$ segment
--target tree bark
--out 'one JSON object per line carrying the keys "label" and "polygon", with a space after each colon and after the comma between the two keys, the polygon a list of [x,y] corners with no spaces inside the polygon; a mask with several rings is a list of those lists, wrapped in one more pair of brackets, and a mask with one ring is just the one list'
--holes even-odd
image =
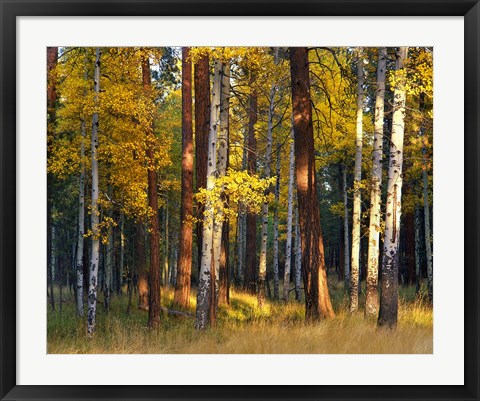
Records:
{"label": "tree bark", "polygon": [[361,217],[361,188],[360,190],[362,171],[362,158],[363,136],[363,86],[364,82],[363,61],[363,55],[362,48],[359,47],[357,59],[357,78],[358,82],[357,97],[356,130],[356,142],[354,174],[354,192],[353,207],[352,230],[352,244],[350,288],[350,305],[349,309],[351,313],[358,311],[359,274],[360,262]]}
{"label": "tree bark", "polygon": [[[197,330],[202,330],[215,321],[215,297],[215,270],[213,260],[213,250],[214,212],[211,200],[207,198],[205,208],[202,237],[202,252],[197,296],[196,319],[195,326]],[[215,63],[210,122],[210,130],[208,140],[208,150],[207,179],[206,186],[207,190],[212,190],[215,185],[215,171],[217,167],[217,153],[216,148],[219,128],[221,80],[222,63],[217,59]]]}
{"label": "tree bark", "polygon": [[376,317],[378,312],[378,278],[379,244],[380,220],[382,169],[383,144],[384,104],[385,91],[386,59],[387,51],[386,46],[378,49],[377,82],[377,86],[375,110],[373,163],[372,168],[372,186],[371,191],[370,214],[368,252],[367,278],[366,283],[366,294],[365,315],[368,317]]}
{"label": "tree bark", "polygon": [[[256,289],[257,278],[256,259],[257,242],[256,233],[257,229],[256,214],[247,211],[246,226],[246,239],[244,281],[244,287],[247,292],[251,294],[256,294]],[[255,125],[257,121],[257,109],[258,105],[257,92],[253,87],[255,80],[254,74],[251,72],[250,79],[250,86],[252,91],[250,95],[249,106],[248,140],[247,147],[247,166],[249,173],[256,174],[256,148]]]}
{"label": "tree bark", "polygon": [[[89,274],[88,308],[87,323],[87,335],[91,337],[94,333],[96,320],[97,290],[99,259],[99,250],[100,246],[99,239],[99,219],[98,200],[99,192],[97,151],[98,147],[98,138],[99,116],[97,111],[94,111],[92,119],[91,154],[92,158],[91,164],[92,174],[92,190],[91,213],[92,247]],[[100,48],[96,48],[96,55],[94,79],[95,105],[98,106],[100,89],[100,74],[101,52]]]}
{"label": "tree bark", "polygon": [[398,313],[398,254],[401,211],[401,203],[403,155],[405,103],[406,98],[404,70],[404,63],[407,57],[408,47],[399,47],[396,56],[396,85],[394,93],[394,108],[392,122],[392,133],[390,145],[390,154],[387,195],[384,247],[382,264],[380,306],[378,324],[382,326],[395,327],[397,323]]}
{"label": "tree bark", "polygon": [[283,290],[283,298],[286,303],[289,299],[290,285],[291,259],[292,232],[293,210],[293,187],[295,163],[295,159],[294,140],[293,142],[294,136],[293,130],[292,128],[291,137],[290,149],[289,170],[288,193],[287,222],[287,235],[286,240],[285,263],[284,277]]}
{"label": "tree bark", "polygon": [[274,287],[274,299],[277,300],[279,299],[279,227],[278,229],[279,222],[278,211],[279,207],[280,191],[280,182],[281,166],[280,151],[280,147],[277,143],[276,177],[275,194],[275,204],[276,206],[274,212],[274,228],[273,226],[274,234],[273,250],[274,254],[273,263]]}
{"label": "tree bark", "polygon": [[[146,127],[146,154],[148,169],[147,175],[148,185],[148,200],[150,211],[149,219],[150,239],[150,259],[149,282],[150,291],[149,292],[149,306],[148,327],[153,328],[157,327],[160,321],[160,316],[161,304],[160,306],[161,292],[160,251],[159,253],[160,237],[158,210],[157,169],[156,169],[154,155],[156,140],[153,130],[153,121],[151,126]],[[143,88],[146,96],[149,97],[151,90],[151,82],[149,60],[145,55],[141,61]],[[153,108],[153,101],[151,105]]]}
{"label": "tree bark", "polygon": [[308,62],[308,53],[306,47],[292,48],[290,50],[290,63],[292,87],[292,97],[295,144],[295,161],[302,255],[302,268],[306,308],[306,320],[311,321],[334,316],[329,294],[324,257],[323,240],[320,222],[320,212],[318,203],[315,168],[313,131],[312,118],[312,107],[310,97],[310,86]]}
{"label": "tree bark", "polygon": [[189,59],[190,50],[187,46],[182,49],[182,181],[181,198],[180,221],[179,252],[177,271],[177,280],[175,288],[174,302],[184,308],[190,307],[190,288],[192,261],[192,234],[191,217],[193,213],[193,142],[192,119],[192,67]]}
{"label": "tree bark", "polygon": [[[207,55],[201,57],[194,67],[194,82],[195,104],[195,137],[196,189],[197,193],[201,188],[206,188],[207,174],[208,142],[210,127],[210,77],[209,56]],[[197,202],[197,225],[196,223],[198,265],[200,265],[202,254],[203,214],[204,208],[203,204]]]}
{"label": "tree bark", "polygon": [[[267,256],[268,234],[269,206],[268,201],[265,201],[262,206],[262,216],[261,235],[258,280],[258,303],[260,307],[265,303],[266,297],[265,291],[266,289],[265,285],[267,273]],[[270,178],[271,172],[271,158],[272,148],[273,126],[273,120],[275,109],[275,101],[276,85],[274,82],[270,89],[269,100],[267,138],[267,143],[265,157],[265,169],[264,174],[266,179]],[[275,65],[278,61],[278,48],[275,48]]]}
{"label": "tree bark", "polygon": [[[219,305],[228,304],[229,300],[228,265],[229,226],[227,220],[224,220],[224,214],[221,207],[215,228],[214,241],[215,263],[218,286],[218,293],[217,302]],[[220,107],[220,131],[218,139],[217,171],[218,177],[224,177],[229,166],[229,113],[230,91],[230,62],[224,62],[222,68],[222,77]],[[228,200],[224,194],[222,194],[222,201],[224,205],[228,204]]]}
{"label": "tree bark", "polygon": [[428,186],[427,166],[428,162],[423,129],[421,134],[423,143],[422,146],[422,159],[423,163],[422,170],[423,195],[424,217],[425,248],[426,252],[427,270],[427,282],[428,298],[430,302],[433,302],[433,260],[431,240],[429,195]]}
{"label": "tree bark", "polygon": [[298,302],[301,298],[301,282],[302,268],[301,270],[302,262],[302,251],[301,244],[300,227],[298,205],[295,209],[295,221],[296,219],[295,228],[295,248],[294,252],[295,256],[295,300]]}

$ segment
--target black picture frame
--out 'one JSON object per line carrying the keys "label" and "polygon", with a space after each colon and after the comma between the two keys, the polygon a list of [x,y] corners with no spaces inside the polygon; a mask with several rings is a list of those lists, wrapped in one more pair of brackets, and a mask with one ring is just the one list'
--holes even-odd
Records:
{"label": "black picture frame", "polygon": [[[1,51],[0,216],[0,282],[1,290],[0,307],[0,400],[174,400],[219,400],[266,399],[289,400],[299,399],[350,400],[479,400],[479,339],[478,335],[479,323],[478,226],[479,140],[480,89],[479,84],[479,36],[480,6],[478,1],[444,0],[403,1],[305,0],[257,0],[202,0],[98,1],[78,0],[68,1],[42,0],[24,1],[0,0],[1,26]],[[193,386],[62,386],[30,386],[16,385],[16,170],[16,16],[142,16],[149,15],[184,16],[188,14],[192,16],[224,16],[228,15],[247,16],[305,16],[464,16],[465,86],[465,242],[464,246],[465,268],[465,356],[465,378],[463,386],[413,386],[405,385],[383,386],[240,386]]]}

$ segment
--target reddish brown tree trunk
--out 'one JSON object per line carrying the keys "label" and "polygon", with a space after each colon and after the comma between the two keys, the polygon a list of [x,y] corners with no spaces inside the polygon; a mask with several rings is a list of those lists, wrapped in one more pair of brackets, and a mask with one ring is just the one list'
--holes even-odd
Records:
{"label": "reddish brown tree trunk", "polygon": [[180,221],[179,253],[177,271],[177,277],[175,289],[174,302],[187,309],[190,305],[190,290],[192,255],[192,231],[191,218],[193,211],[193,143],[192,120],[192,66],[189,57],[190,50],[187,46],[182,49],[182,179],[181,198]]}
{"label": "reddish brown tree trunk", "polygon": [[292,90],[293,120],[295,139],[295,160],[300,229],[302,250],[302,269],[306,307],[306,320],[316,320],[334,316],[328,289],[324,255],[323,241],[320,222],[320,214],[317,196],[312,117],[312,107],[310,99],[310,86],[307,47],[290,48],[290,59]]}
{"label": "reddish brown tree trunk", "polygon": [[[159,240],[160,236],[158,214],[157,173],[154,158],[154,150],[156,141],[153,130],[153,121],[151,126],[147,128],[146,137],[147,144],[146,151],[148,174],[148,199],[150,210],[149,222],[150,230],[150,268],[149,281],[150,285],[149,298],[149,309],[148,326],[152,328],[158,326],[160,319],[160,282],[161,278],[160,265]],[[142,57],[142,71],[143,87],[147,96],[150,96],[151,87],[151,83],[149,61],[147,57]]]}
{"label": "reddish brown tree trunk", "polygon": [[[210,127],[210,77],[209,56],[206,55],[199,59],[194,68],[195,113],[195,136],[196,192],[201,188],[206,188],[206,175],[208,155],[208,139]],[[202,250],[203,216],[204,205],[197,203],[197,217],[198,221],[196,226],[198,261],[198,267],[200,265]]]}
{"label": "reddish brown tree trunk", "polygon": [[[257,228],[256,219],[256,215],[252,213],[247,213],[246,234],[246,253],[244,277],[244,287],[246,291],[252,294],[256,293],[257,270],[256,267],[256,253],[257,243],[256,234]],[[258,97],[255,89],[251,88],[252,91],[250,95],[249,108],[248,141],[247,139],[247,165],[248,171],[252,174],[256,174],[256,148],[255,125],[257,121],[257,117]],[[253,74],[251,72],[250,81],[250,86],[252,87],[255,79]]]}

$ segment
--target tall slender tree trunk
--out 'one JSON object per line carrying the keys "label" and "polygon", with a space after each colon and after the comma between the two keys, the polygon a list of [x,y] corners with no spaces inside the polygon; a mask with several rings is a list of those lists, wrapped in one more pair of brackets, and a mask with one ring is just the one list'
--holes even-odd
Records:
{"label": "tall slender tree trunk", "polygon": [[[89,273],[88,308],[87,323],[87,335],[91,337],[94,333],[96,320],[97,292],[97,288],[99,263],[99,253],[100,245],[98,198],[99,194],[98,167],[97,148],[98,150],[98,138],[99,116],[97,111],[94,111],[92,119],[91,154],[92,158],[91,164],[92,174],[91,230],[92,234],[91,259]],[[96,48],[96,55],[94,79],[95,104],[98,106],[100,89],[100,74],[101,52],[100,48]]]}
{"label": "tall slender tree trunk", "polygon": [[[246,258],[244,276],[244,287],[247,292],[251,294],[256,294],[256,289],[257,275],[256,262],[257,240],[256,236],[257,228],[257,222],[256,214],[247,211],[246,226]],[[247,165],[248,171],[252,174],[256,174],[256,146],[255,125],[257,121],[257,110],[258,104],[257,91],[253,86],[255,82],[255,78],[253,73],[250,73],[250,86],[252,91],[250,95],[249,106],[248,140],[247,149]]]}
{"label": "tall slender tree trunk", "polygon": [[[157,170],[156,169],[154,155],[156,140],[153,130],[153,121],[151,126],[147,127],[146,132],[146,155],[148,167],[147,179],[148,181],[148,200],[150,211],[149,219],[150,237],[150,262],[149,281],[150,285],[149,298],[149,306],[148,327],[153,328],[159,325],[160,319],[161,280],[159,247],[160,243],[160,236],[158,212]],[[151,86],[150,68],[148,58],[144,56],[141,61],[143,88],[146,96],[150,98]],[[150,107],[155,107],[152,102]]]}
{"label": "tall slender tree trunk", "polygon": [[[215,231],[214,236],[214,245],[216,274],[218,285],[218,293],[217,304],[227,304],[229,299],[228,276],[228,252],[229,234],[228,221],[224,219],[224,214],[221,207],[218,214],[218,218],[214,226]],[[230,85],[230,62],[224,62],[222,68],[222,77],[220,107],[220,130],[218,138],[217,171],[218,177],[225,177],[229,164],[229,150],[228,146],[229,140],[229,119]],[[224,204],[228,204],[228,200],[223,192],[221,200]]]}
{"label": "tall slender tree trunk", "polygon": [[[169,259],[170,248],[169,227],[169,204],[168,193],[165,197],[164,214],[164,256],[164,281],[166,286],[167,286],[174,282],[169,278],[177,275],[177,271],[176,264],[170,264]],[[192,175],[193,173],[193,166],[192,168]],[[171,265],[174,268],[170,268]],[[193,208],[193,202],[192,205]]]}
{"label": "tall slender tree trunk", "polygon": [[[237,272],[238,282],[240,286],[244,285],[245,258],[246,250],[246,213],[242,210],[239,211],[238,220],[238,257]],[[247,166],[247,153],[246,138],[244,138],[244,142],[242,158],[242,170],[245,170]]]}
{"label": "tall slender tree trunk", "polygon": [[295,252],[294,250],[295,256],[295,300],[298,302],[301,298],[301,292],[302,258],[301,238],[300,231],[300,227],[298,206],[295,209]]}
{"label": "tall slender tree trunk", "polygon": [[192,68],[190,58],[190,50],[187,46],[182,49],[182,181],[181,198],[180,221],[179,252],[177,271],[177,280],[175,288],[174,302],[184,308],[190,307],[190,288],[192,261],[192,228],[190,219],[193,213],[193,142],[192,119]]}
{"label": "tall slender tree trunk", "polygon": [[[202,237],[202,250],[199,279],[197,294],[196,321],[195,325],[197,330],[202,330],[215,321],[215,270],[213,258],[214,211],[211,199],[207,198],[205,206]],[[208,150],[207,175],[206,190],[212,190],[215,185],[215,171],[217,167],[217,153],[216,148],[219,128],[221,80],[222,80],[222,64],[218,59],[215,62],[210,121],[210,131],[208,139]]]}
{"label": "tall slender tree trunk", "polygon": [[342,168],[343,186],[343,195],[344,213],[344,217],[343,221],[344,227],[343,231],[344,235],[343,241],[344,247],[344,281],[346,290],[349,292],[350,280],[350,257],[349,224],[348,201],[348,194],[347,187],[348,189],[347,178],[347,169],[345,164]]}
{"label": "tall slender tree trunk", "polygon": [[[76,303],[77,315],[82,318],[84,313],[83,290],[83,254],[84,244],[85,196],[85,163],[84,165],[85,151],[86,125],[86,116],[84,115],[81,119],[81,138],[80,161],[79,193],[78,216],[77,252],[76,259]],[[87,69],[85,68],[84,78],[85,82],[88,78],[87,73]],[[87,96],[85,92],[83,96]]]}
{"label": "tall slender tree trunk", "polygon": [[295,144],[295,161],[300,228],[302,251],[302,268],[306,308],[306,320],[311,321],[335,316],[331,303],[328,288],[324,256],[323,240],[320,221],[320,213],[317,195],[312,116],[312,107],[310,97],[310,86],[308,60],[308,52],[306,47],[291,47],[290,52],[290,63],[292,87],[292,97]]}
{"label": "tall slender tree trunk", "polygon": [[390,154],[387,195],[384,247],[382,264],[380,306],[378,324],[382,326],[395,327],[397,323],[398,311],[398,256],[401,210],[401,203],[403,155],[404,128],[405,106],[406,94],[405,90],[404,63],[407,57],[408,47],[399,47],[396,56],[396,85],[394,93],[394,106],[392,122],[392,134],[390,144]]}
{"label": "tall slender tree trunk", "polygon": [[350,294],[350,305],[349,309],[351,313],[356,312],[358,308],[359,278],[360,260],[361,219],[361,194],[362,158],[363,136],[363,86],[364,82],[363,61],[363,52],[359,47],[357,59],[357,78],[358,82],[357,97],[356,130],[354,180],[353,218],[352,219],[352,244]]}
{"label": "tall slender tree trunk", "polygon": [[421,220],[420,213],[420,209],[417,205],[415,208],[415,265],[416,287],[416,293],[420,292],[421,284],[421,265],[420,250],[421,246],[420,229]]}
{"label": "tall slender tree trunk", "polygon": [[384,104],[385,90],[386,63],[387,47],[383,47],[378,49],[377,82],[377,86],[375,110],[373,163],[372,168],[372,180],[369,229],[368,256],[366,288],[366,294],[365,315],[368,317],[376,317],[378,312],[378,277],[379,245],[380,219],[382,168],[383,145]]}
{"label": "tall slender tree trunk", "polygon": [[[265,284],[267,273],[267,256],[268,234],[269,208],[268,201],[265,201],[262,206],[262,213],[261,236],[258,280],[258,303],[261,308],[264,303],[266,298],[265,290],[266,290]],[[267,138],[267,142],[265,158],[265,169],[264,174],[266,179],[270,178],[271,172],[271,158],[272,148],[273,126],[273,120],[275,109],[275,101],[276,85],[274,82],[270,89],[269,100]],[[275,48],[275,65],[278,61],[278,48]]]}
{"label": "tall slender tree trunk", "polygon": [[421,133],[423,143],[422,146],[422,160],[423,164],[422,169],[423,196],[424,216],[425,249],[426,253],[427,269],[427,282],[428,298],[430,302],[433,302],[433,260],[431,239],[429,199],[428,177],[427,172],[428,164],[426,146],[425,142],[426,138],[422,128]]}
{"label": "tall slender tree trunk", "polygon": [[[55,133],[56,109],[56,102],[57,98],[56,93],[56,76],[55,69],[57,64],[58,54],[58,47],[48,47],[47,50],[47,112],[47,130],[48,134],[47,138],[48,146],[53,140]],[[49,250],[47,258],[47,269],[48,283],[50,288],[49,293],[49,299],[52,310],[55,310],[55,300],[53,286],[54,277],[52,274],[52,267],[55,263],[52,259],[52,252],[53,242],[52,238],[53,226],[52,215],[53,201],[51,196],[47,196],[47,245]],[[53,177],[51,173],[47,173],[47,185],[51,190],[52,186]]]}
{"label": "tall slender tree trunk", "polygon": [[[206,187],[207,176],[208,142],[210,127],[210,77],[209,56],[205,55],[200,58],[194,67],[194,82],[195,104],[195,151],[196,155],[195,159],[196,179],[196,191]],[[204,205],[197,202],[197,225],[196,223],[198,267],[200,267],[202,252],[203,218]]]}
{"label": "tall slender tree trunk", "polygon": [[295,161],[295,154],[293,137],[294,137],[293,129],[292,128],[291,137],[290,149],[289,170],[288,193],[287,222],[287,234],[286,241],[285,264],[284,276],[283,291],[283,298],[286,303],[289,299],[290,285],[291,259],[292,232],[293,210],[293,188]]}
{"label": "tall slender tree trunk", "polygon": [[279,226],[279,218],[278,214],[280,194],[280,180],[281,166],[280,151],[280,147],[277,143],[276,162],[276,174],[275,197],[275,204],[276,206],[274,212],[274,225],[273,229],[274,233],[273,250],[274,254],[273,263],[274,289],[274,299],[277,300],[279,299]]}
{"label": "tall slender tree trunk", "polygon": [[110,304],[112,289],[112,264],[113,242],[113,230],[110,225],[107,230],[108,234],[107,233],[108,243],[106,244],[105,267],[105,274],[104,297],[104,307],[107,312],[110,310]]}

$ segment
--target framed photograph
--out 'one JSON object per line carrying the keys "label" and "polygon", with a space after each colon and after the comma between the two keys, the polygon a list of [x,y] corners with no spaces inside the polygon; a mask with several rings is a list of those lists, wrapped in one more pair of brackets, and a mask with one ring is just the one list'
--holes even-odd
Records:
{"label": "framed photograph", "polygon": [[33,1],[27,2],[0,0],[1,28],[0,332],[0,400],[195,399],[478,400],[478,243],[479,1],[266,1]]}

